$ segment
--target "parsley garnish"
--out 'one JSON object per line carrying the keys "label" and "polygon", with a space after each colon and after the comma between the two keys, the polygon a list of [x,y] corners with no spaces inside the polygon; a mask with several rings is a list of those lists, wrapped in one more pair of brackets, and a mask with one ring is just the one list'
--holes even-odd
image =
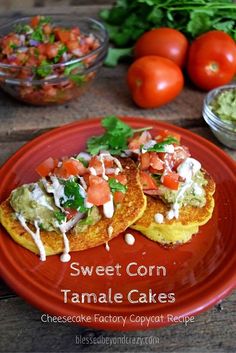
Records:
{"label": "parsley garnish", "polygon": [[147,149],[147,152],[165,152],[165,146],[173,143],[178,143],[177,139],[174,139],[176,138],[169,136],[171,137],[167,137],[164,141],[157,143],[152,147]]}
{"label": "parsley garnish", "polygon": [[40,65],[36,70],[36,73],[41,77],[45,77],[51,74],[52,73],[52,69],[49,63],[45,60],[43,60]]}
{"label": "parsley garnish", "polygon": [[117,191],[124,193],[126,192],[127,188],[126,186],[122,184],[117,180],[114,178],[110,178],[108,182],[109,185],[112,192],[113,193]]}
{"label": "parsley garnish", "polygon": [[78,183],[76,181],[72,180],[68,180],[64,182],[64,192],[68,199],[68,200],[62,203],[63,208],[64,207],[67,207],[73,209],[75,209],[81,212],[85,212],[87,209],[84,205],[84,199],[81,194],[80,191],[80,187]]}
{"label": "parsley garnish", "polygon": [[59,223],[60,224],[67,219],[66,218],[65,214],[63,214],[63,213],[59,211],[55,211],[54,214],[55,217]]}
{"label": "parsley garnish", "polygon": [[101,123],[106,130],[104,134],[99,136],[95,136],[91,138],[87,141],[87,151],[93,155],[98,154],[100,150],[104,150],[108,151],[112,154],[117,155],[128,148],[128,138],[133,136],[135,132],[139,132],[150,129],[150,127],[142,129],[133,129],[115,116],[111,115],[113,116],[108,116],[103,119]]}

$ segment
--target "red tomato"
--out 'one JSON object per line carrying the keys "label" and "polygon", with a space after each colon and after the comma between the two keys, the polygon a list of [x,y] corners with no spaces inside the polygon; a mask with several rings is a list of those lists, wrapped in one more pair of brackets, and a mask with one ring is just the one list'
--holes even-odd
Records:
{"label": "red tomato", "polygon": [[69,175],[75,175],[73,176],[79,175],[83,175],[87,173],[87,168],[78,160],[73,159],[69,159],[64,161],[63,162],[63,167],[65,168]]}
{"label": "red tomato", "polygon": [[117,175],[114,175],[114,177],[117,181],[123,185],[126,185],[128,181],[127,182],[127,178],[125,174],[121,174]]}
{"label": "red tomato", "polygon": [[75,40],[67,42],[67,48],[71,51],[72,51],[80,47],[78,40]]}
{"label": "red tomato", "polygon": [[157,186],[155,181],[150,174],[147,173],[143,171],[140,171],[140,177],[142,186],[144,190],[157,189]]}
{"label": "red tomato", "polygon": [[179,175],[177,173],[173,172],[168,172],[168,174],[164,175],[163,178],[162,182],[164,186],[173,190],[178,190],[179,184]]}
{"label": "red tomato", "polygon": [[117,192],[114,192],[113,197],[115,203],[118,204],[116,203],[121,203],[123,200],[125,196],[125,194],[119,191],[115,191]]}
{"label": "red tomato", "polygon": [[171,60],[176,63],[179,67],[183,67],[186,61],[188,46],[188,42],[186,38],[182,33],[177,30],[171,28],[167,28],[163,27],[163,28],[154,29],[147,32],[142,35],[138,40],[135,45],[134,49],[134,53],[137,58],[149,55],[154,55],[167,58]]}
{"label": "red tomato", "polygon": [[90,161],[89,162],[89,166],[90,168],[94,168],[96,172],[97,175],[101,175],[103,171],[101,160],[100,162],[96,157],[92,157]]}
{"label": "red tomato", "polygon": [[68,30],[57,28],[56,29],[55,27],[54,32],[60,41],[65,44],[70,40],[70,31]]}
{"label": "red tomato", "polygon": [[113,163],[114,163],[112,159],[105,159],[103,160],[105,168],[112,168],[113,167]]}
{"label": "red tomato", "polygon": [[179,144],[180,142],[181,136],[177,133],[170,131],[166,129],[167,130],[162,130],[159,132],[158,133],[156,137],[155,136],[155,140],[158,142],[161,142],[167,138],[170,137],[172,137],[176,139]]}
{"label": "red tomato", "polygon": [[141,170],[147,170],[149,168],[150,164],[150,154],[147,152],[142,154],[141,153],[140,158]]}
{"label": "red tomato", "polygon": [[150,155],[150,166],[154,169],[158,171],[163,170],[163,163],[162,161],[158,156],[156,152],[151,152]]}
{"label": "red tomato", "polygon": [[36,172],[42,177],[46,177],[51,172],[55,169],[58,163],[58,161],[57,160],[52,158],[53,157],[49,157],[39,165],[36,168]]}
{"label": "red tomato", "polygon": [[50,59],[56,57],[58,53],[58,51],[59,49],[57,44],[50,44],[48,43],[46,47],[46,54]]}
{"label": "red tomato", "polygon": [[204,90],[210,90],[221,85],[226,84],[232,80],[236,70],[236,45],[232,38],[227,34],[221,31],[214,30],[206,33],[198,37],[192,44],[190,48],[187,67],[189,76],[195,85]]}
{"label": "red tomato", "polygon": [[41,16],[35,16],[31,19],[30,23],[33,28],[37,27],[40,21]]}
{"label": "red tomato", "polygon": [[149,132],[148,131],[144,131],[140,136],[140,134],[136,134],[129,142],[128,148],[132,150],[134,150],[139,149],[139,148],[150,140],[151,140],[151,136]]}
{"label": "red tomato", "polygon": [[89,179],[89,185],[87,193],[87,201],[93,204],[93,205],[100,206],[104,204],[110,200],[110,188],[107,182],[102,178],[98,176],[90,176]]}
{"label": "red tomato", "polygon": [[78,212],[77,210],[69,208],[65,208],[66,213],[67,217],[67,220],[69,220],[75,216]]}
{"label": "red tomato", "polygon": [[173,62],[168,59],[156,56],[147,56],[138,59],[131,65],[128,71],[128,83],[133,99],[137,105],[143,108],[153,108],[158,107],[167,103],[174,99],[181,91],[183,87],[184,81],[183,75],[179,67]]}

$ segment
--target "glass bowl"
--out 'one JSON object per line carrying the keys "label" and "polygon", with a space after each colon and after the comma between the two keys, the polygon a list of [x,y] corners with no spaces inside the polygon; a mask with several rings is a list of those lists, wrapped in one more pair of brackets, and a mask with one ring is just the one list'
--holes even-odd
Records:
{"label": "glass bowl", "polygon": [[[92,35],[99,41],[99,46],[88,54],[75,59],[66,61],[62,63],[50,64],[45,67],[49,74],[45,77],[41,79],[35,77],[37,66],[21,66],[6,64],[0,62],[0,87],[6,92],[17,99],[26,103],[43,106],[47,105],[62,104],[78,97],[86,90],[91,82],[96,76],[106,57],[108,48],[108,35],[103,25],[98,21],[91,18],[78,18],[78,16],[68,15],[50,15],[53,24],[70,29],[77,26],[84,35]],[[29,23],[31,17],[24,17],[0,27],[0,37],[4,36],[10,32],[14,31],[15,26]]]}
{"label": "glass bowl", "polygon": [[236,149],[236,123],[222,120],[221,118],[212,111],[211,106],[212,101],[222,92],[229,90],[236,89],[236,84],[232,84],[228,85],[224,85],[210,91],[206,96],[204,100],[203,110],[202,114],[205,121],[206,121],[213,133],[220,142],[226,146],[232,149]]}

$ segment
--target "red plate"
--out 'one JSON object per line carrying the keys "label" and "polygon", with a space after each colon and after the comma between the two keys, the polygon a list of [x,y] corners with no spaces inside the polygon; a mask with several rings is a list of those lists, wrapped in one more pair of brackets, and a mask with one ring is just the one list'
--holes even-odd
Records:
{"label": "red plate", "polygon": [[[172,323],[168,315],[183,316],[195,315],[209,308],[230,293],[236,285],[236,243],[235,239],[236,221],[236,164],[221,150],[203,138],[186,130],[160,122],[136,118],[125,118],[124,121],[133,127],[138,128],[152,125],[155,129],[169,129],[182,135],[183,143],[189,146],[193,156],[201,161],[204,168],[212,175],[217,185],[215,197],[216,205],[212,218],[189,243],[179,247],[166,249],[147,239],[139,233],[132,231],[136,238],[135,246],[128,246],[121,235],[110,242],[110,252],[106,251],[104,246],[80,252],[72,253],[72,260],[84,265],[103,266],[121,264],[120,276],[85,276],[71,277],[70,264],[61,263],[58,256],[48,257],[47,262],[40,262],[38,257],[15,243],[1,227],[1,274],[5,281],[21,296],[44,312],[57,315],[78,315],[78,321],[83,313],[90,322],[80,324],[97,328],[121,330],[141,329],[164,326]],[[0,171],[0,190],[1,200],[5,199],[13,188],[38,179],[34,169],[43,160],[50,156],[59,157],[75,154],[84,149],[87,138],[95,134],[101,134],[100,119],[77,122],[61,127],[44,134],[25,145],[7,161]],[[79,293],[83,292],[99,294],[101,292],[107,292],[110,287],[112,293],[121,292],[124,297],[123,304],[95,304],[63,303],[62,289],[69,289],[73,292]],[[154,293],[175,293],[176,302],[172,303],[161,303],[130,304],[126,298],[128,292],[134,289],[146,294],[150,291]],[[126,265],[132,262],[146,266],[153,265],[166,266],[167,276],[130,276],[125,273]],[[142,316],[158,322],[143,323],[138,322]],[[99,322],[95,314],[99,314],[108,322]],[[126,317],[126,322],[124,327],[121,320]],[[115,320],[107,318],[111,314]],[[138,295],[133,295],[134,301]]]}

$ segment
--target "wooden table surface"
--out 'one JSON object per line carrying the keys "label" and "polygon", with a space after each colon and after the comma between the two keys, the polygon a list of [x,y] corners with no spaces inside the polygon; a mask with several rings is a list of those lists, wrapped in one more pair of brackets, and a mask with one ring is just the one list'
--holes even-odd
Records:
{"label": "wooden table surface", "polygon": [[[195,322],[187,327],[181,324],[156,330],[140,331],[126,333],[122,332],[102,331],[61,324],[42,324],[40,320],[41,313],[15,294],[4,282],[0,280],[0,352],[91,352],[95,351],[116,352],[179,352],[183,353],[204,352],[208,353],[225,352],[236,352],[236,292],[225,299],[223,303],[196,317]],[[225,150],[232,158],[236,159],[236,152],[225,148],[217,142],[204,122],[201,113],[204,94],[188,85],[176,100],[162,108],[151,110],[142,110],[135,107],[130,98],[125,81],[127,66],[120,65],[115,69],[103,68],[100,75],[87,93],[78,100],[64,106],[39,108],[24,105],[12,99],[1,91],[0,93],[0,160],[1,164],[24,143],[47,130],[72,121],[110,114],[137,116],[157,119],[184,127],[205,137]],[[123,336],[130,337],[139,337],[154,336],[159,338],[159,343],[154,345],[121,345],[88,345],[76,344],[75,337],[80,335],[86,337],[97,337],[101,336],[115,338]],[[83,15],[96,16],[100,6],[86,6],[58,8],[49,7],[36,9],[38,13],[68,12]],[[0,13],[0,23],[5,22],[11,17],[21,15],[18,9],[17,12]],[[35,13],[35,10],[24,10],[24,13]]]}

